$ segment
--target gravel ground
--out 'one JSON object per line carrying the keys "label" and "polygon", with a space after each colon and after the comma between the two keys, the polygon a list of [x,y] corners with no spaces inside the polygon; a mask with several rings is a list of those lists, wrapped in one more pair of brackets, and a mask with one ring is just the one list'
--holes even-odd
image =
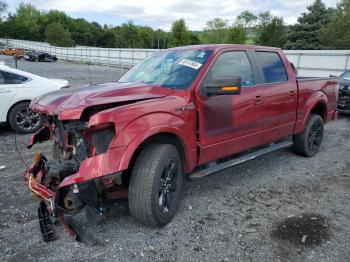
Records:
{"label": "gravel ground", "polygon": [[[350,209],[349,205],[350,195],[350,118],[345,116],[326,126],[324,141],[319,154],[313,158],[306,158],[295,155],[290,148],[274,152],[212,176],[193,182],[185,181],[183,202],[173,222],[162,229],[154,229],[137,224],[130,216],[126,200],[108,203],[105,216],[100,219],[97,228],[97,236],[101,241],[101,245],[89,247],[71,240],[60,225],[57,229],[59,240],[48,244],[42,241],[36,213],[39,202],[31,197],[21,178],[21,173],[25,168],[16,149],[16,138],[19,151],[26,163],[30,163],[34,153],[39,150],[50,156],[50,144],[37,145],[31,150],[24,149],[28,136],[16,135],[7,128],[0,128],[0,166],[7,166],[0,170],[0,261],[7,261],[203,261],[350,261]],[[24,62],[19,67],[32,72],[40,72],[45,69],[45,76],[65,78],[75,83],[87,81],[87,65],[45,64],[28,64]],[[103,79],[101,75],[110,76],[111,80],[122,71],[118,69],[93,66],[95,79]]]}

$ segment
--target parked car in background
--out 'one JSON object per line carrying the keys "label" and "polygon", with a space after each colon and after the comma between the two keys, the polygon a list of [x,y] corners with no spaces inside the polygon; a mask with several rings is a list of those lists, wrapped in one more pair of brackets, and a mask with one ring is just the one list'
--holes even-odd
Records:
{"label": "parked car in background", "polygon": [[28,61],[35,62],[35,61],[40,62],[50,62],[57,61],[57,57],[54,55],[50,55],[50,54],[46,52],[36,51],[29,51],[31,52],[27,52],[24,56],[24,59]]}
{"label": "parked car in background", "polygon": [[25,49],[21,48],[6,48],[8,49],[4,49],[0,51],[0,54],[4,55],[15,56],[20,59],[21,58],[23,57],[25,53]]}
{"label": "parked car in background", "polygon": [[38,96],[40,96],[48,92],[58,90],[69,86],[68,80],[58,79],[49,79],[29,73],[0,64],[0,123],[7,123],[16,131],[20,133],[29,133],[37,131],[42,126],[42,117],[37,113],[32,112],[29,108],[29,104],[32,99]]}
{"label": "parked car in background", "polygon": [[341,113],[350,113],[350,70],[346,70],[339,78],[339,90],[338,105],[338,109],[340,112]]}

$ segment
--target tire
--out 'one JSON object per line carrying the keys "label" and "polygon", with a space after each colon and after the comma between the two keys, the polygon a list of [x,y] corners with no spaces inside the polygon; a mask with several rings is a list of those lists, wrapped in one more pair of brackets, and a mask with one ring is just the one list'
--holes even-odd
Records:
{"label": "tire", "polygon": [[321,145],[323,139],[324,131],[323,119],[319,115],[311,114],[305,129],[303,133],[298,134],[293,137],[293,142],[294,142],[293,146],[296,153],[307,157],[311,157],[315,156],[318,152]]}
{"label": "tire", "polygon": [[29,102],[20,102],[11,108],[8,117],[8,121],[10,125],[16,132],[24,134],[27,134],[35,132],[41,128],[43,120],[41,116],[37,113],[32,112],[29,108]]}
{"label": "tire", "polygon": [[[132,170],[128,193],[130,213],[137,221],[145,225],[156,227],[160,227],[164,226],[170,222],[176,214],[182,194],[182,164],[180,156],[175,146],[167,144],[152,144],[143,149],[138,157]],[[172,172],[167,172],[167,170],[172,170]],[[167,176],[170,180],[166,180]]]}

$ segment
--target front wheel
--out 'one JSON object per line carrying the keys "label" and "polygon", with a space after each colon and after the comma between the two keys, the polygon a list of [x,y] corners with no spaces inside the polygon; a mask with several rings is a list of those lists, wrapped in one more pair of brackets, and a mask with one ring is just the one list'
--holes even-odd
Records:
{"label": "front wheel", "polygon": [[303,133],[298,134],[293,137],[294,144],[294,148],[295,152],[299,154],[304,156],[309,157],[315,156],[318,152],[322,142],[323,138],[324,130],[323,119],[319,115],[311,114],[306,127]]}
{"label": "front wheel", "polygon": [[157,227],[162,227],[171,221],[175,215],[182,195],[182,164],[180,156],[175,146],[167,144],[155,144],[149,146],[142,150],[136,161],[132,171],[129,187],[129,207],[131,215],[139,222],[146,225]]}

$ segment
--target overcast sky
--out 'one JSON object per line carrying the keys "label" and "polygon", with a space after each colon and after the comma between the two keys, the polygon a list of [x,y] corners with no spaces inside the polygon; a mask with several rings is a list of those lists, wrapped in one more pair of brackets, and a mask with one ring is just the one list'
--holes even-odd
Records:
{"label": "overcast sky", "polygon": [[[190,0],[93,0],[7,0],[11,12],[14,12],[20,2],[31,3],[41,10],[46,10],[55,9],[63,11],[75,18],[82,17],[90,21],[96,21],[102,24],[117,25],[132,19],[136,24],[147,25],[156,28],[160,28],[169,30],[173,21],[180,18],[184,18],[190,30],[201,30],[205,27],[205,22],[215,17],[219,17],[227,19],[231,24],[237,15],[243,11],[248,10],[256,14],[265,11],[269,11],[275,15],[282,16],[288,24],[294,23],[300,13],[305,11],[307,6],[311,4],[314,0],[199,0],[201,1]],[[335,7],[338,0],[324,0],[327,6],[331,6]]]}

